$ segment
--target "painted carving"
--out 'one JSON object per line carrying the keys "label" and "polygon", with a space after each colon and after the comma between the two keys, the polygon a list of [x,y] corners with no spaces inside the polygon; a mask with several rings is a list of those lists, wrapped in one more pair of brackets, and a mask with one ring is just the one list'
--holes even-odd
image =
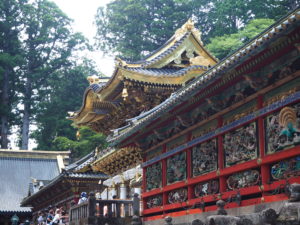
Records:
{"label": "painted carving", "polygon": [[299,176],[300,174],[300,156],[298,156],[296,157],[281,161],[277,163],[272,165],[271,170],[271,175],[274,180],[286,179],[292,177]]}
{"label": "painted carving", "polygon": [[258,185],[260,178],[260,174],[258,170],[249,170],[241,172],[232,175],[228,177],[226,183],[227,181],[228,189],[230,189],[230,190],[248,187],[256,185]]}
{"label": "painted carving", "polygon": [[202,197],[208,195],[215,194],[219,192],[219,184],[218,180],[211,180],[211,181],[200,183],[196,185],[195,184],[194,191],[195,197]]}
{"label": "painted carving", "polygon": [[230,166],[247,161],[254,159],[257,157],[257,141],[256,126],[255,122],[250,124],[246,125],[236,130],[229,132],[224,135],[224,140],[223,142],[225,153],[226,166]]}
{"label": "painted carving", "polygon": [[193,176],[197,176],[213,171],[217,169],[217,143],[216,139],[211,139],[213,140],[208,141],[196,146],[192,149],[192,166]]}
{"label": "painted carving", "polygon": [[158,195],[150,197],[149,197],[146,202],[147,206],[148,209],[156,207],[162,206],[162,195]]}
{"label": "painted carving", "polygon": [[147,166],[146,173],[146,186],[147,190],[151,190],[156,188],[160,188],[162,185],[162,169],[161,162],[157,163],[156,163],[148,167]]}
{"label": "painted carving", "polygon": [[184,152],[177,154],[167,159],[167,183],[170,184],[179,181],[185,180],[186,178],[186,153]]}
{"label": "painted carving", "polygon": [[279,111],[269,116],[265,119],[266,133],[266,143],[267,153],[271,154],[282,150],[290,146],[297,145],[300,143],[300,103],[299,103],[291,107],[285,107]]}
{"label": "painted carving", "polygon": [[186,188],[183,188],[179,189],[169,192],[168,197],[168,203],[172,204],[173,203],[178,203],[185,202],[187,199],[187,190]]}

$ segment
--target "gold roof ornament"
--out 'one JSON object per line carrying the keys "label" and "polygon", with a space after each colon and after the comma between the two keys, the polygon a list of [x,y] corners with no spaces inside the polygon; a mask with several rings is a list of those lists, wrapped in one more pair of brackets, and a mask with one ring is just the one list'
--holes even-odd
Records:
{"label": "gold roof ornament", "polygon": [[127,99],[128,95],[128,93],[127,88],[123,88],[122,93],[122,97],[125,101]]}
{"label": "gold roof ornament", "polygon": [[177,41],[181,39],[184,34],[188,32],[192,32],[194,35],[198,40],[202,44],[203,44],[201,40],[201,33],[196,27],[195,29],[194,22],[191,18],[183,25],[182,26],[182,27],[176,30],[175,34],[175,38]]}
{"label": "gold roof ornament", "polygon": [[125,61],[118,57],[116,57],[115,60],[115,65],[118,66],[124,67],[128,65]]}
{"label": "gold roof ornament", "polygon": [[94,75],[92,76],[88,76],[87,79],[88,80],[90,85],[95,84],[100,82],[100,80],[98,76]]}

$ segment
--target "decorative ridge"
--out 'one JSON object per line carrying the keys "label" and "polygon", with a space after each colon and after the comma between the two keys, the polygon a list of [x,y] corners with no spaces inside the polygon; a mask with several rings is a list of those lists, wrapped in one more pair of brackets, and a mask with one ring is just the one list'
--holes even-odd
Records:
{"label": "decorative ridge", "polygon": [[170,77],[176,77],[185,75],[187,73],[192,70],[203,69],[201,70],[206,70],[209,68],[206,66],[198,65],[194,65],[181,69],[163,69],[137,68],[121,68],[128,71],[135,72],[145,75],[154,76],[158,76],[165,77],[163,76]]}
{"label": "decorative ridge", "polygon": [[142,63],[141,67],[145,68],[150,66],[162,59],[166,57],[175,51],[187,38],[191,33],[192,32],[187,32],[177,41],[176,41],[174,45],[167,49],[159,55],[152,59],[153,60],[146,61],[143,63]]}

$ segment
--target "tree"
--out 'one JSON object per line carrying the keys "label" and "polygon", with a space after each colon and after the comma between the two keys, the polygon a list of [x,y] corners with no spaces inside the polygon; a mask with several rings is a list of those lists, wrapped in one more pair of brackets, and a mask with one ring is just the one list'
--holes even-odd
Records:
{"label": "tree", "polygon": [[18,74],[16,70],[17,66],[21,64],[22,60],[19,36],[21,31],[22,25],[22,8],[26,2],[25,0],[2,0],[0,3],[0,117],[1,121],[0,126],[0,148],[8,148],[8,137],[10,130],[11,126],[16,122],[15,117],[17,116],[13,112],[13,107],[17,104],[16,85],[19,81]]}
{"label": "tree", "polygon": [[66,118],[66,112],[70,110],[77,109],[81,106],[83,93],[88,84],[86,77],[90,75],[98,74],[100,73],[94,70],[95,66],[92,62],[85,60],[82,63],[78,64],[74,62],[69,66],[63,68],[56,72],[59,79],[53,79],[49,81],[51,88],[44,99],[38,103],[38,113],[36,114],[35,121],[37,128],[31,136],[37,142],[37,149],[50,150],[55,148],[53,141],[57,136],[62,136],[70,140],[75,141],[75,137],[76,129],[71,126],[71,121]]}
{"label": "tree", "polygon": [[108,53],[114,53],[123,57],[135,60],[158,48],[172,36],[175,30],[190,18],[196,22],[196,26],[200,28],[202,32],[202,38],[205,43],[211,38],[236,33],[253,19],[258,18],[266,18],[277,19],[299,4],[299,0],[289,0],[289,1],[275,0],[180,0],[114,0],[104,8],[99,7],[96,17],[98,47]]}
{"label": "tree", "polygon": [[23,19],[25,28],[23,36],[22,47],[24,50],[25,65],[22,69],[22,83],[24,84],[19,91],[22,93],[22,103],[24,107],[22,111],[22,149],[28,149],[29,129],[30,122],[33,118],[36,112],[36,107],[38,102],[45,97],[45,95],[49,89],[49,80],[54,79],[59,79],[58,74],[54,72],[69,64],[68,58],[72,57],[72,52],[76,50],[84,41],[83,36],[77,33],[73,34],[71,31],[70,20],[55,4],[46,0],[36,0],[32,3],[25,6],[24,11],[25,15]]}
{"label": "tree", "polygon": [[251,21],[244,28],[236,33],[228,35],[218,36],[210,39],[210,43],[206,46],[217,58],[222,59],[228,55],[232,53],[247,42],[263,31],[265,29],[274,23],[274,20],[268,19],[255,19]]}
{"label": "tree", "polygon": [[92,151],[97,147],[101,149],[107,147],[106,139],[104,135],[95,132],[91,130],[87,127],[80,127],[79,130],[78,140],[73,140],[66,137],[62,137],[62,136],[56,138],[53,143],[57,150],[58,149],[63,150],[68,151],[66,150],[71,150],[71,157],[76,160],[84,156]]}
{"label": "tree", "polygon": [[189,4],[190,0],[184,1],[164,0],[163,2],[158,0],[116,0],[108,4],[106,8],[100,7],[98,10],[96,17],[97,33],[96,37],[98,41],[98,46],[104,51],[108,53],[114,52],[121,55],[126,58],[135,60],[146,54],[154,50],[172,36],[174,29],[184,23],[192,14],[192,5]]}

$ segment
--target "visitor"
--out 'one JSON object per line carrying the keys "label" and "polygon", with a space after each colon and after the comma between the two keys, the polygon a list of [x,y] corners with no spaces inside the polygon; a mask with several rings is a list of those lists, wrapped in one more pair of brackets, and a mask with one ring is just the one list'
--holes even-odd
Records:
{"label": "visitor", "polygon": [[87,193],[86,192],[82,192],[81,194],[81,198],[79,199],[78,204],[80,204],[87,201]]}
{"label": "visitor", "polygon": [[64,225],[68,223],[68,215],[62,208],[61,211],[61,215],[60,219],[61,217],[60,223]]}
{"label": "visitor", "polygon": [[44,225],[44,220],[43,213],[40,211],[38,214],[38,218],[37,219],[38,225]]}
{"label": "visitor", "polygon": [[50,209],[48,215],[47,216],[46,223],[50,225],[52,225],[52,222],[54,218],[54,213],[53,209]]}
{"label": "visitor", "polygon": [[58,207],[55,212],[55,215],[52,221],[52,224],[50,225],[58,225],[60,222],[61,216],[60,212],[61,214],[61,211]]}

